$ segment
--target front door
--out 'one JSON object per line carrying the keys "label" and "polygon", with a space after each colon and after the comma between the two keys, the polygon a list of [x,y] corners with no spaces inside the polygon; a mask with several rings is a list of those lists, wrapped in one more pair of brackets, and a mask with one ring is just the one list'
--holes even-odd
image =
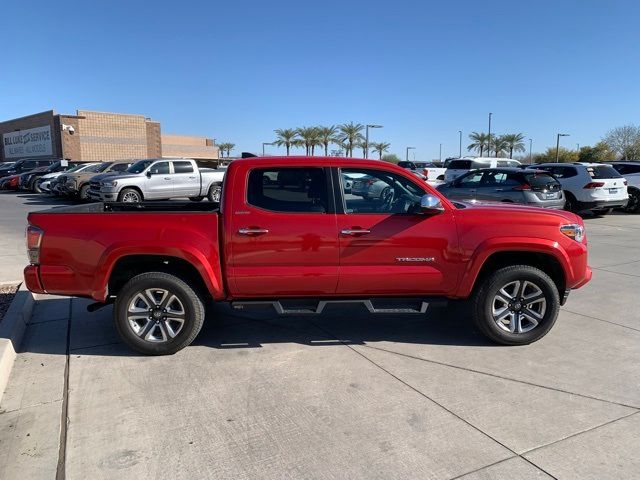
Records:
{"label": "front door", "polygon": [[150,166],[147,172],[150,176],[144,183],[144,190],[143,194],[146,199],[167,199],[173,197],[173,180],[170,171],[170,166],[168,161],[164,161],[162,162],[156,162]]}
{"label": "front door", "polygon": [[228,260],[231,270],[230,291],[235,298],[334,295],[337,283],[338,263],[338,245],[335,210],[332,199],[329,195],[329,169],[317,167],[266,167],[239,171],[235,173],[247,179],[236,179],[236,185],[247,184],[246,198],[242,198],[244,188],[234,192],[231,225],[226,238],[230,245]]}
{"label": "front door", "polygon": [[425,186],[406,176],[381,170],[366,168],[342,168],[341,173],[348,176],[365,175],[369,179],[368,192],[363,196],[342,191],[343,212],[337,215],[340,250],[340,266],[337,294],[362,297],[378,295],[441,295],[453,292],[457,284],[459,263],[457,235],[452,212],[448,209],[438,215],[424,215],[419,212],[419,200],[427,191]]}

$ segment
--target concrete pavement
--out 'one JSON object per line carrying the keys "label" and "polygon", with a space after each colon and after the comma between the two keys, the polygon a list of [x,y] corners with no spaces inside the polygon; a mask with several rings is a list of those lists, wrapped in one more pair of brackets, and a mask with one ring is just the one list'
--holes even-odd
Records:
{"label": "concrete pavement", "polygon": [[54,298],[38,303],[0,409],[0,479],[54,478],[58,467],[68,478],[119,479],[262,478],[266,479],[421,478],[444,479],[540,478],[595,479],[637,478],[640,471],[640,312],[636,306],[640,263],[640,215],[616,215],[586,219],[595,279],[584,288],[572,293],[553,330],[542,340],[526,347],[500,347],[488,343],[469,326],[462,307],[433,310],[428,317],[395,315],[371,316],[357,309],[333,309],[318,317],[281,318],[270,314],[240,315],[224,306],[215,306],[195,344],[171,357],[137,357],[119,341],[112,325],[110,308],[88,314],[85,300]]}

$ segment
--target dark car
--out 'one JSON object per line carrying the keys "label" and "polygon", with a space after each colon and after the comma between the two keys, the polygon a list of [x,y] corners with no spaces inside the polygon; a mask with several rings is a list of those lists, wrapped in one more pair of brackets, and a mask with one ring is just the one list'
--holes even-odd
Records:
{"label": "dark car", "polygon": [[12,165],[5,167],[0,167],[0,178],[19,174],[33,170],[40,167],[48,167],[61,159],[47,158],[45,159],[22,159],[17,161]]}
{"label": "dark car", "polygon": [[27,190],[32,190],[40,193],[36,187],[39,179],[43,176],[48,174],[62,171],[66,171],[78,164],[76,163],[67,162],[64,166],[61,161],[57,161],[49,166],[37,168],[23,175],[23,176],[20,188]]}
{"label": "dark car", "polygon": [[33,174],[46,174],[49,167],[43,166],[44,167],[39,167],[29,171],[19,174],[18,179],[18,189],[23,190],[28,190],[28,183]]}
{"label": "dark car", "polygon": [[438,190],[451,199],[469,201],[490,201],[522,204],[555,209],[563,209],[565,204],[565,198],[560,184],[557,179],[545,171],[534,169],[510,168],[488,168],[490,169],[474,170],[455,179],[449,183],[439,186]]}

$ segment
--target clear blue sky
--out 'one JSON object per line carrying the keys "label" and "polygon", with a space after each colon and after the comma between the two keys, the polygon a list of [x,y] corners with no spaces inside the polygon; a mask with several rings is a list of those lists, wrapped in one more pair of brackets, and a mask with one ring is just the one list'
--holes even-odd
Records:
{"label": "clear blue sky", "polygon": [[534,152],[554,144],[556,131],[571,133],[562,143],[570,147],[594,143],[611,127],[640,122],[640,2],[630,0],[438,1],[218,1],[46,2],[3,1],[0,31],[3,48],[0,75],[0,120],[54,108],[60,113],[74,113],[76,108],[144,114],[162,122],[163,132],[204,135],[236,143],[237,150],[259,151],[263,141],[273,141],[275,128],[354,122],[384,124],[384,129],[373,131],[371,139],[391,142],[391,151],[403,156],[406,145],[417,146],[416,159],[438,158],[439,142],[444,144],[444,156],[458,154],[458,129],[467,133],[486,129],[488,111],[493,113],[492,132],[522,132],[534,140]]}

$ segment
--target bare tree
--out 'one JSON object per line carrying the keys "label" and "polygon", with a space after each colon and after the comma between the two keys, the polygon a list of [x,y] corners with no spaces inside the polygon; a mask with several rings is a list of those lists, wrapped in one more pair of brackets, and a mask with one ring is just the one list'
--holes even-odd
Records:
{"label": "bare tree", "polygon": [[628,125],[614,128],[607,132],[603,140],[608,145],[610,149],[621,156],[625,160],[629,160],[629,157],[637,154],[638,147],[640,146],[640,127],[632,125]]}

